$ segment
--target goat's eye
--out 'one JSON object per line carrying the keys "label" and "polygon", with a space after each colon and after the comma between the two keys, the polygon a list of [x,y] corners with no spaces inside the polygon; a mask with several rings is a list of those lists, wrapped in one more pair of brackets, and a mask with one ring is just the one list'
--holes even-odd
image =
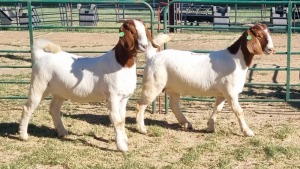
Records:
{"label": "goat's eye", "polygon": [[259,34],[260,35],[257,35],[258,40],[259,39],[263,38],[263,35]]}

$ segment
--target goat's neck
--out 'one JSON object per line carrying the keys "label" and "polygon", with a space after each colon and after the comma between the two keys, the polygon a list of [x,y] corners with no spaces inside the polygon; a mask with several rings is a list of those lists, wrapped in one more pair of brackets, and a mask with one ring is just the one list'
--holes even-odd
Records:
{"label": "goat's neck", "polygon": [[[241,58],[243,58],[245,63],[247,67],[250,67],[254,55],[250,53],[248,49],[247,48],[247,44],[246,35],[247,37],[246,33],[242,33],[244,34],[236,41],[230,46],[227,49],[230,53],[236,55],[240,53],[244,56]],[[238,51],[241,50],[241,52]]]}
{"label": "goat's neck", "polygon": [[125,67],[129,67],[129,68],[133,66],[135,63],[135,58],[137,55],[137,51],[136,49],[128,50],[119,42],[113,49],[115,50],[115,56],[117,61],[121,66]]}

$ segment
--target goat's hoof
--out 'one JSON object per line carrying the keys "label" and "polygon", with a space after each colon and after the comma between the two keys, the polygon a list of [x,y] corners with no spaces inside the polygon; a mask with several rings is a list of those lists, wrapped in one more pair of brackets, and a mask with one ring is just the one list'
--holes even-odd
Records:
{"label": "goat's hoof", "polygon": [[138,131],[143,134],[147,134],[147,128],[144,126],[138,126]]}
{"label": "goat's hoof", "polygon": [[183,128],[187,130],[192,130],[193,128],[192,124],[189,122],[183,124]]}
{"label": "goat's hoof", "polygon": [[215,133],[215,131],[216,131],[214,127],[213,128],[211,127],[207,127],[206,130],[207,133]]}
{"label": "goat's hoof", "polygon": [[20,140],[27,141],[29,137],[28,133],[20,133],[20,138],[19,136]]}
{"label": "goat's hoof", "polygon": [[253,131],[250,129],[243,131],[244,136],[253,137],[255,135]]}
{"label": "goat's hoof", "polygon": [[214,133],[215,131],[215,123],[213,119],[209,119],[207,123],[207,126],[206,131],[210,133]]}
{"label": "goat's hoof", "polygon": [[119,151],[126,152],[128,151],[128,145],[127,144],[124,140],[122,141],[118,140],[120,141],[117,141],[117,147]]}
{"label": "goat's hoof", "polygon": [[67,134],[68,136],[68,131],[64,129],[65,130],[59,131],[58,132],[58,137],[62,138],[66,136]]}

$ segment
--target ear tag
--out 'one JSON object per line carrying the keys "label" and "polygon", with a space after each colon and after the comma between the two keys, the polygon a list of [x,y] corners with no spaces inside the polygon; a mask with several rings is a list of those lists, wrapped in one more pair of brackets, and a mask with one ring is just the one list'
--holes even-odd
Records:
{"label": "ear tag", "polygon": [[247,39],[249,42],[252,38],[252,36],[250,35],[249,36],[248,34]]}
{"label": "ear tag", "polygon": [[119,32],[119,37],[124,37],[124,32]]}

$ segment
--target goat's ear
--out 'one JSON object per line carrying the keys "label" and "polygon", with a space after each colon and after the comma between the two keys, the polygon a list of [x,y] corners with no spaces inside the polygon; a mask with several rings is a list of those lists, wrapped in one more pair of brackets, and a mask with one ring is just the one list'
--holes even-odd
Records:
{"label": "goat's ear", "polygon": [[256,55],[260,55],[265,53],[263,51],[261,45],[258,39],[252,34],[250,30],[248,30],[247,33],[247,38],[246,36],[247,44],[247,48],[250,53]]}
{"label": "goat's ear", "polygon": [[145,29],[147,37],[151,43],[154,48],[159,48],[159,46],[154,43],[153,40],[153,39],[150,32],[146,26],[145,25]]}
{"label": "goat's ear", "polygon": [[[128,50],[133,50],[134,48],[134,38],[132,34],[128,29],[124,28],[124,25],[123,25],[120,30],[123,32],[124,32],[124,36],[119,38],[124,38],[124,43],[122,45],[127,47]],[[125,22],[124,24],[126,24]]]}

